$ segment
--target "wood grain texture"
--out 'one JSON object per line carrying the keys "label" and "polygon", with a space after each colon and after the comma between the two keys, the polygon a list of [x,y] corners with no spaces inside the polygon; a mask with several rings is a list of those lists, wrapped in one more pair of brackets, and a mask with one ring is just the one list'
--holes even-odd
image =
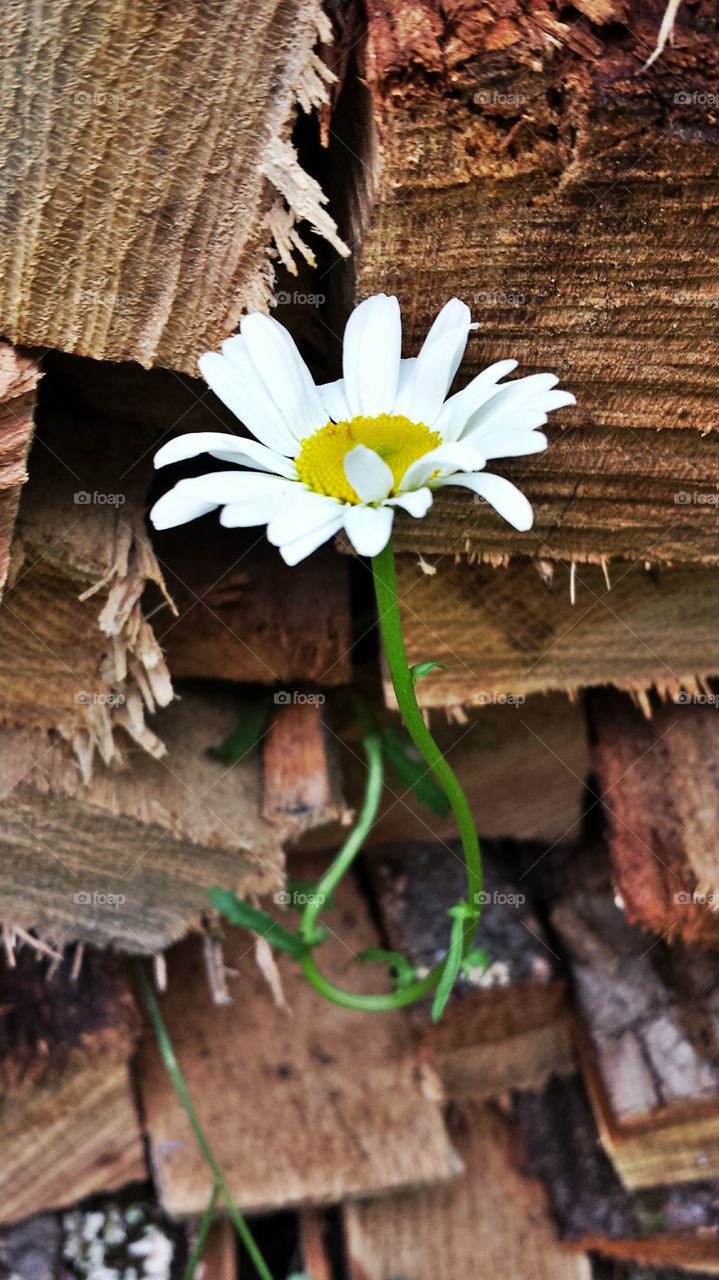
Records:
{"label": "wood grain texture", "polygon": [[17,953],[13,970],[4,963],[0,975],[0,1000],[3,1012],[0,1034],[0,1075],[3,1097],[0,1125],[3,1158],[0,1176],[0,1221],[7,1223],[49,1209],[69,1205],[87,1196],[147,1178],[143,1141],[129,1074],[129,1064],[139,1026],[130,989],[116,963],[97,956],[86,956],[77,977],[73,977],[70,962],[65,960],[51,980],[47,980],[46,963],[27,947]]}
{"label": "wood grain texture", "polygon": [[649,722],[622,695],[592,697],[589,705],[593,729],[593,753],[598,785],[609,820],[609,844],[613,873],[629,920],[658,933],[712,947],[719,946],[719,916],[716,909],[719,890],[719,861],[716,844],[716,815],[719,799],[716,763],[719,750],[719,718],[713,692],[694,694],[680,692],[671,704],[657,709]]}
{"label": "wood grain texture", "polygon": [[288,568],[260,530],[228,530],[220,527],[215,514],[196,524],[154,535],[153,546],[163,568],[166,584],[178,611],[176,618],[166,611],[155,627],[172,675],[177,678],[206,678],[291,686],[300,680],[332,685],[350,680],[351,621],[349,605],[348,562],[331,547],[322,549],[296,567]]}
{"label": "wood grain texture", "polygon": [[5,585],[8,573],[10,548],[19,502],[20,492],[27,479],[27,457],[33,432],[37,384],[40,374],[38,363],[33,357],[19,352],[8,343],[0,340],[0,594]]}
{"label": "wood grain texture", "polygon": [[431,1188],[410,1194],[397,1194],[380,1201],[367,1200],[343,1207],[350,1280],[390,1280],[401,1275],[417,1280],[433,1280],[451,1274],[457,1280],[524,1280],[530,1274],[534,1280],[591,1280],[591,1265],[587,1256],[565,1250],[556,1238],[541,1184],[520,1175],[514,1137],[505,1117],[491,1107],[466,1102],[450,1111],[450,1134],[466,1166],[464,1176],[447,1187]]}
{"label": "wood grain texture", "polygon": [[261,761],[257,753],[232,766],[208,757],[206,748],[220,744],[237,723],[236,712],[222,694],[185,694],[157,718],[168,750],[165,759],[148,759],[139,747],[129,751],[125,771],[98,765],[89,785],[82,782],[71,750],[54,736],[19,730],[0,735],[0,865],[1,871],[0,918],[10,924],[39,929],[54,941],[78,939],[134,952],[161,950],[186,933],[208,908],[207,889],[216,884],[244,894],[272,892],[282,887],[282,830],[263,820]]}
{"label": "wood grain texture", "polygon": [[0,329],[13,340],[115,360],[129,359],[195,371],[197,356],[234,331],[244,308],[266,309],[272,294],[274,257],[291,266],[296,251],[311,257],[294,225],[306,218],[312,230],[342,250],[318,183],[301,169],[290,136],[299,103],[305,111],[325,101],[331,75],[313,51],[318,41],[331,38],[331,27],[319,3],[290,0],[174,5],[150,11],[131,0],[91,0],[53,5],[25,0],[12,6],[1,33],[5,75],[1,159],[7,178],[0,214]]}
{"label": "wood grain texture", "polygon": [[[591,768],[582,707],[560,694],[529,698],[522,706],[489,704],[450,722],[442,710],[431,716],[432,733],[450,761],[467,794],[481,836],[487,838],[506,837],[550,842],[575,840],[579,834],[584,782]],[[455,819],[435,817],[388,769],[379,817],[369,836],[370,843],[383,844],[406,840],[447,840],[457,835]],[[337,748],[348,803],[359,804],[366,778],[359,732],[347,733],[345,749]],[[432,657],[438,643],[433,639]],[[416,689],[421,695],[421,680]]]}
{"label": "wood grain texture", "polygon": [[[169,987],[161,1006],[200,1118],[232,1193],[243,1212],[336,1202],[347,1197],[447,1179],[460,1168],[443,1127],[436,1078],[418,1065],[407,1020],[401,1011],[375,1018],[331,1005],[315,994],[294,964],[277,961],[290,1012],[277,1008],[254,960],[252,939],[243,930],[227,929],[225,949],[233,1004],[215,1008],[207,999],[195,943],[183,944],[168,957]],[[141,1050],[139,1074],[154,1171],[163,1205],[173,1215],[201,1214],[210,1193],[208,1174],[154,1047],[148,1039]],[[378,945],[378,936],[355,884],[347,880],[336,894],[336,909],[324,913],[332,933],[318,953],[318,962],[329,978],[353,990],[378,990],[370,967],[351,963],[365,947]]]}
{"label": "wood grain texture", "polygon": [[719,578],[713,570],[694,566],[649,573],[638,563],[614,563],[609,572],[610,588],[598,566],[579,566],[574,578],[575,604],[571,600],[571,574],[566,567],[520,560],[505,569],[439,560],[436,573],[428,575],[412,557],[398,557],[398,588],[410,663],[430,658],[450,669],[434,671],[417,684],[418,697],[424,706],[481,705],[504,699],[515,703],[514,713],[521,722],[525,708],[515,701],[537,691],[565,690],[571,693],[586,685],[613,684],[640,694],[652,687],[678,694],[681,686],[699,692],[697,677],[711,675],[717,667],[716,620],[719,603]]}
{"label": "wood grain texture", "polygon": [[546,454],[489,465],[520,483],[536,507],[535,528],[518,535],[487,507],[474,508],[469,497],[442,495],[426,520],[398,520],[399,545],[406,549],[494,557],[513,552],[589,561],[612,555],[657,561],[700,560],[716,564],[718,457],[714,435],[719,387],[710,350],[714,325],[719,235],[713,214],[718,174],[713,96],[718,77],[712,5],[681,5],[673,43],[649,71],[641,69],[655,44],[665,0],[582,6],[571,14],[556,0],[485,4],[372,0],[362,73],[368,89],[355,106],[364,123],[353,135],[364,161],[350,205],[351,239],[359,238],[357,278],[360,295],[396,291],[404,307],[408,355],[416,352],[433,314],[452,294],[466,299],[481,327],[471,338],[461,374],[463,382],[496,359],[515,356],[523,373],[551,369],[576,393],[578,405],[557,415]]}
{"label": "wood grain texture", "polygon": [[336,757],[335,740],[327,733],[321,704],[316,701],[317,694],[309,694],[310,701],[296,701],[276,705],[273,719],[264,741],[263,761],[264,769],[264,815],[268,821],[277,823],[295,840],[310,833],[313,842],[322,841],[321,828],[336,829],[336,824],[348,826],[352,815],[343,803]]}

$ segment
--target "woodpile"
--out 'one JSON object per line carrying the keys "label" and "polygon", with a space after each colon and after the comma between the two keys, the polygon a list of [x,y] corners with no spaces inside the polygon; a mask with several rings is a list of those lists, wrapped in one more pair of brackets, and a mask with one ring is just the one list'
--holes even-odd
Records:
{"label": "woodpile", "polygon": [[[719,462],[716,359],[717,21],[706,0],[669,5],[675,30],[653,62],[666,0],[391,0],[132,5],[122,0],[83,0],[51,6],[13,0],[4,16],[0,228],[0,1280],[173,1280],[184,1273],[213,1185],[139,999],[137,959],[151,979],[183,1073],[232,1195],[270,1257],[273,1274],[324,1280],[673,1280],[719,1276],[719,716]],[[342,538],[290,569],[258,529],[224,530],[213,513],[181,528],[151,532],[147,510],[169,485],[206,469],[201,457],[152,473],[155,449],[180,433],[245,429],[197,376],[197,356],[234,334],[247,311],[272,311],[292,332],[318,381],[337,377],[339,339],[352,303],[380,290],[400,298],[408,356],[448,297],[465,298],[475,319],[458,385],[495,360],[516,357],[520,375],[554,369],[577,397],[541,453],[492,465],[527,492],[536,523],[521,534],[463,490],[442,490],[425,520],[398,515],[395,530],[400,607],[410,663],[438,663],[416,683],[423,714],[466,791],[485,853],[481,925],[441,1021],[432,1021],[430,1002],[373,1016],[322,1001],[291,958],[217,912],[208,892],[224,889],[289,928],[355,819],[367,782],[359,692],[384,736],[401,730],[389,678],[378,653],[371,576]],[[447,953],[450,908],[466,891],[454,817],[426,807],[415,783],[389,769],[377,819],[356,866],[321,912],[328,932],[315,954],[326,978],[353,992],[388,992],[387,952],[401,952],[421,977]],[[229,1219],[221,1212],[206,1241],[203,1280],[254,1274]]]}

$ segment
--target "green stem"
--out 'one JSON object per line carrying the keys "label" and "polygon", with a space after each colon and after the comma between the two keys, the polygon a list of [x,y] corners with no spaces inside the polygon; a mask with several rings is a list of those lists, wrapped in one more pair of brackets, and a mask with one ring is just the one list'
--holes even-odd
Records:
{"label": "green stem", "polygon": [[200,1223],[192,1251],[183,1275],[183,1280],[194,1280],[196,1269],[203,1255],[209,1233],[214,1219],[219,1189],[215,1183],[211,1196]]}
{"label": "green stem", "polygon": [[[416,697],[403,639],[399,609],[392,542],[372,561],[381,632],[395,694],[406,727],[416,747],[448,796],[458,824],[467,870],[467,901],[476,906],[481,900],[483,873],[479,843],[471,811],[462,787],[425,725]],[[324,903],[347,871],[360,850],[376,817],[383,784],[383,763],[381,743],[377,730],[370,726],[365,732],[364,743],[368,769],[368,781],[362,808],[356,824],[336,858],[318,884],[314,901],[305,908],[300,925],[300,934],[309,944],[313,942],[316,924]],[[334,1003],[347,1008],[368,1012],[386,1011],[413,1003],[429,994],[438,986],[446,964],[441,961],[422,979],[392,993],[372,995],[349,992],[328,981],[318,969],[313,952],[309,951],[300,961],[305,976],[318,993]],[[462,956],[466,955],[472,947],[476,930],[477,918],[468,918],[462,930]]]}
{"label": "green stem", "polygon": [[272,1280],[271,1274],[243,1216],[236,1205],[195,1111],[186,1083],[178,1062],[151,983],[142,961],[136,960],[135,967],[139,985],[152,1022],[161,1057],[170,1077],[178,1098],[188,1117],[192,1130],[201,1153],[213,1175],[215,1188],[223,1197],[231,1219],[258,1273],[262,1280]]}

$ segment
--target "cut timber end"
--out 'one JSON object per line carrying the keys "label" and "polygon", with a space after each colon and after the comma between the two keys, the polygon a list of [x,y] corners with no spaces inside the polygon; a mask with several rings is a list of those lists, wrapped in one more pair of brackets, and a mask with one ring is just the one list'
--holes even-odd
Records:
{"label": "cut timber end", "polygon": [[292,686],[298,680],[333,685],[350,681],[351,621],[349,605],[349,563],[331,548],[323,548],[298,566],[290,568],[283,563],[278,551],[253,529],[247,537],[242,530],[230,531],[221,527],[215,514],[203,522],[155,534],[152,544],[162,565],[167,586],[179,613],[175,618],[166,609],[155,628],[173,678],[203,678]]}
{"label": "cut timber end", "polygon": [[516,1140],[509,1124],[496,1109],[467,1102],[450,1108],[450,1133],[465,1165],[465,1175],[447,1187],[430,1188],[410,1194],[399,1193],[380,1201],[367,1200],[343,1208],[350,1280],[384,1280],[390,1276],[406,1275],[414,1280],[437,1280],[437,1276],[452,1276],[462,1280],[494,1280],[498,1277],[532,1276],[532,1280],[591,1280],[592,1270],[588,1256],[567,1251],[557,1239],[541,1184],[523,1177],[516,1166]]}
{"label": "cut timber end", "polygon": [[0,1222],[10,1222],[48,1209],[66,1206],[83,1198],[147,1178],[142,1137],[128,1068],[139,1026],[131,991],[116,961],[95,955],[86,957],[79,976],[73,977],[69,960],[64,962],[49,981],[45,967],[26,946],[19,951],[15,970],[0,968],[0,1000],[4,1013],[0,1035],[0,1079],[3,1097],[0,1131],[3,1159],[0,1174]]}
{"label": "cut timber end", "polygon": [[593,730],[593,754],[599,789],[604,796],[609,820],[609,844],[613,874],[629,920],[662,935],[680,936],[688,942],[711,947],[719,947],[719,913],[716,909],[719,880],[716,824],[719,796],[716,761],[719,750],[719,717],[716,706],[696,703],[688,694],[654,711],[650,722],[623,695],[604,693],[591,696],[589,707]]}
{"label": "cut timber end", "polygon": [[296,839],[311,832],[313,840],[322,839],[317,830],[343,822],[347,812],[342,801],[334,745],[325,727],[322,707],[312,700],[276,706],[274,719],[264,742],[264,816],[270,822],[278,823]]}
{"label": "cut timber end", "polygon": [[[206,999],[204,977],[197,962],[197,942],[189,939],[168,956],[168,990],[162,1001],[163,1014],[208,1139],[239,1207],[245,1212],[313,1205],[445,1179],[457,1174],[460,1167],[444,1129],[435,1079],[418,1064],[408,1020],[402,1010],[374,1017],[333,1006],[316,994],[293,962],[277,959],[291,1017],[275,1005],[254,959],[251,937],[241,929],[226,929],[226,963],[237,972],[229,981],[234,1003],[217,1009]],[[154,1045],[148,1040],[140,1050],[139,1075],[153,1164],[163,1205],[173,1215],[195,1215],[205,1210],[212,1182]],[[336,908],[325,913],[332,933],[315,954],[327,978],[353,991],[382,990],[367,966],[352,963],[353,956],[380,942],[356,883],[347,879],[336,893]],[[300,862],[292,870],[306,879],[312,868]]]}
{"label": "cut timber end", "polygon": [[0,919],[50,934],[136,952],[160,951],[193,927],[209,907],[207,890],[214,885],[236,889],[242,895],[278,891],[283,885],[282,831],[263,820],[261,763],[257,753],[232,766],[208,758],[207,747],[219,745],[236,725],[236,715],[221,695],[187,693],[158,716],[158,727],[168,748],[164,760],[152,760],[139,750],[129,753],[129,767],[121,772],[99,765],[89,785],[82,784],[72,754],[64,743],[27,731],[7,732],[0,737],[0,780],[4,801],[0,814]]}
{"label": "cut timber end", "polygon": [[[613,584],[609,591],[599,566],[582,566],[575,574],[576,604],[570,603],[568,567],[558,567],[549,591],[530,561],[520,558],[505,569],[442,561],[435,576],[424,575],[412,556],[400,556],[397,563],[399,596],[410,663],[432,658],[450,670],[437,670],[417,683],[417,694],[424,706],[484,705],[551,690],[574,692],[583,686],[609,684],[640,692],[664,685],[678,692],[682,681],[694,686],[697,678],[716,670],[716,620],[719,609],[719,577],[715,570],[687,566],[650,573],[635,562],[615,566]],[[514,714],[522,719],[525,707],[514,705]],[[386,697],[392,698],[389,682],[385,680]]]}
{"label": "cut timber end", "polygon": [[243,310],[266,310],[272,299],[273,256],[293,267],[292,255],[303,248],[294,224],[303,218],[340,252],[344,252],[318,183],[301,169],[290,140],[299,102],[305,111],[326,101],[329,73],[313,52],[317,41],[331,38],[331,27],[318,0],[295,0],[278,8],[274,0],[136,10],[121,0],[57,6],[46,23],[35,24],[29,5],[15,5],[3,26],[3,58],[7,79],[0,157],[7,175],[5,208],[0,207],[0,314],[3,331],[14,340],[102,358],[160,364],[195,373],[197,356],[234,332]]}
{"label": "cut timber end", "polygon": [[619,5],[587,4],[571,14],[557,2],[482,5],[372,0],[356,110],[370,123],[354,202],[358,292],[395,292],[403,303],[408,355],[416,353],[436,311],[454,294],[467,302],[481,328],[471,335],[461,375],[464,383],[499,358],[516,357],[520,375],[551,369],[576,396],[577,406],[552,415],[547,452],[489,464],[526,491],[536,511],[533,531],[518,534],[485,505],[449,491],[423,521],[397,518],[397,546],[426,554],[540,553],[544,558],[599,560],[602,556],[717,564],[718,413],[719,382],[714,354],[717,232],[711,217],[719,165],[711,108],[719,75],[719,51],[707,35],[700,6],[681,6],[674,42],[648,72],[641,69],[656,44],[662,8],[634,0]]}

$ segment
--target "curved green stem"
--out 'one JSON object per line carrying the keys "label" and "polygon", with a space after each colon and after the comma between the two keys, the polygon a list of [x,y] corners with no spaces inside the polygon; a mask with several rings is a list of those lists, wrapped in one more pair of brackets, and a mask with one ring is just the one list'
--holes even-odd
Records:
{"label": "curved green stem", "polygon": [[237,1207],[213,1153],[195,1110],[183,1075],[178,1062],[151,983],[144,965],[137,959],[135,966],[138,982],[149,1013],[162,1059],[170,1077],[178,1098],[188,1117],[192,1130],[201,1153],[213,1175],[215,1190],[219,1190],[226,1204],[229,1215],[254,1265],[261,1280],[274,1280],[242,1214]]}
{"label": "curved green stem", "polygon": [[[462,787],[425,725],[416,697],[403,639],[399,609],[392,542],[372,562],[380,626],[392,682],[405,725],[416,747],[446,793],[456,817],[467,867],[467,901],[474,906],[482,901],[483,875],[479,843],[471,811]],[[318,884],[314,899],[304,910],[299,933],[311,946],[314,940],[316,924],[324,903],[341,880],[359,852],[376,817],[383,784],[383,764],[381,742],[375,727],[368,727],[365,732],[364,743],[368,769],[368,781],[362,808],[356,824],[333,862]],[[311,950],[300,961],[305,976],[318,993],[334,1003],[350,1009],[368,1012],[387,1011],[413,1003],[431,993],[438,985],[444,971],[445,961],[440,962],[422,979],[388,994],[358,994],[344,990],[327,980],[319,970]],[[478,918],[469,916],[462,928],[462,954],[466,956],[473,943]]]}

